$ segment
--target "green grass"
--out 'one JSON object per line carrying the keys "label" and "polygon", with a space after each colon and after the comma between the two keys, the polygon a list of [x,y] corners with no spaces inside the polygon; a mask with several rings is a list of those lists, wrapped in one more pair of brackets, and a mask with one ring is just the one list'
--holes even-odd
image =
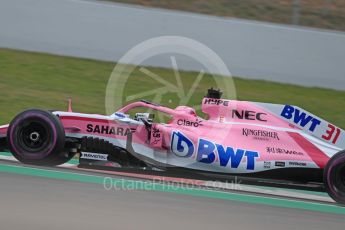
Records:
{"label": "green grass", "polygon": [[[107,0],[109,1],[141,5],[151,7],[155,7],[193,12],[220,16],[241,18],[253,20],[265,21],[279,23],[290,24],[292,20],[293,4],[294,0],[281,0],[277,1],[271,0],[198,0],[186,0],[182,1],[170,0]],[[300,20],[299,25],[338,30],[345,30],[345,0],[300,0]]]}
{"label": "green grass", "polygon": [[[0,124],[8,123],[19,111],[30,108],[39,108],[63,110],[67,110],[67,98],[73,98],[74,111],[81,112],[105,114],[105,91],[108,80],[114,67],[115,63],[42,54],[4,49],[0,49]],[[316,88],[309,88],[258,80],[247,80],[239,78],[234,78],[238,99],[245,100],[298,105],[345,129],[345,91],[339,91]],[[136,67],[126,83],[126,95],[118,100],[123,100],[127,96],[161,86],[158,82],[151,81]],[[209,75],[205,75],[188,104],[193,105],[199,105],[207,89],[215,84],[214,79]],[[151,71],[157,74],[173,84],[177,84],[172,69],[146,67]],[[181,72],[182,81],[187,92],[198,73],[192,72]],[[174,107],[179,103],[176,96],[172,92],[163,96],[161,103],[170,107]],[[225,78],[226,82],[231,78]],[[153,99],[148,97],[144,98]]]}

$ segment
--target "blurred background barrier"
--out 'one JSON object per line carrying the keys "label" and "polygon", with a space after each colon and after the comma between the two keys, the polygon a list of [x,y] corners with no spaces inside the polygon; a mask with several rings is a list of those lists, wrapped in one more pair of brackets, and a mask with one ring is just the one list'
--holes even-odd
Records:
{"label": "blurred background barrier", "polygon": [[247,19],[271,22],[306,26],[345,31],[345,0],[214,0],[210,1],[206,0],[185,0],[183,1],[167,0],[110,0],[109,1],[143,5],[143,6],[156,7],[170,9],[187,11],[214,15]]}
{"label": "blurred background barrier", "polygon": [[[146,7],[92,0],[0,0],[0,47],[40,52],[110,61],[119,61],[126,52],[136,45],[150,38],[169,35],[180,36],[193,39],[204,44],[218,54],[228,67],[232,75],[250,79],[257,79],[294,84],[311,87],[320,87],[341,90],[345,90],[345,32],[315,29],[303,27],[255,21],[226,17],[217,17],[208,15]],[[248,16],[255,15],[268,18],[267,9],[263,7],[264,3],[282,2],[280,1],[257,0],[235,1],[228,0],[236,3],[216,9],[226,11],[239,8],[234,6],[247,2],[244,6],[249,8],[243,11]],[[200,70],[200,66],[195,62],[183,56],[177,56],[177,62],[179,69],[196,71]],[[168,56],[151,58],[142,65],[171,68],[171,63]],[[286,22],[291,23],[291,8],[292,0],[288,0],[289,5],[285,6],[286,11],[277,11],[271,8],[269,12],[276,12],[277,18],[285,15]],[[173,7],[183,4],[187,5],[193,3],[193,9],[202,9],[204,5],[199,6],[195,1],[163,1],[159,3],[172,2],[168,7]],[[211,4],[209,10],[214,10],[214,4],[221,1],[204,1],[205,5]],[[301,0],[299,23],[303,22],[303,1]],[[251,13],[252,8],[248,6],[249,2],[258,2],[251,7],[260,7]]]}

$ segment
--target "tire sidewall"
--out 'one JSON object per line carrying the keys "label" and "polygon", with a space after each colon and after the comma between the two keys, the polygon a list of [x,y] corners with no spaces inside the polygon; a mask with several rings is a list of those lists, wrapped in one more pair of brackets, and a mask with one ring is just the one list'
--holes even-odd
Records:
{"label": "tire sidewall", "polygon": [[[58,117],[54,115],[50,112],[43,110],[36,109],[32,109],[23,112],[17,115],[11,122],[9,126],[7,135],[9,147],[11,151],[15,158],[24,163],[35,164],[46,164],[58,158],[60,153],[64,150],[65,140],[65,136],[64,129]],[[46,141],[50,141],[45,148],[36,153],[29,152],[24,149],[19,142],[19,138],[20,138],[18,133],[24,123],[29,120],[32,120],[42,122],[46,127],[50,138]]]}
{"label": "tire sidewall", "polygon": [[327,193],[331,196],[334,200],[343,205],[345,205],[345,188],[343,191],[339,191],[339,190],[336,185],[337,175],[337,170],[345,165],[345,151],[341,151],[333,156],[329,161],[326,166],[324,170],[324,182]]}

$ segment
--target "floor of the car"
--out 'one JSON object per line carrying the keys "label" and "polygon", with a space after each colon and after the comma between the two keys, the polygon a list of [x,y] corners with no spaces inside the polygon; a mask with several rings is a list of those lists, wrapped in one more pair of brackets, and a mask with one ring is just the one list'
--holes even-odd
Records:
{"label": "floor of the car", "polygon": [[[315,191],[324,191],[324,187],[322,181],[308,181],[308,174],[316,174],[319,172],[310,172],[313,170],[307,169],[309,170],[289,169],[284,169],[270,170],[269,172],[250,174],[223,174],[208,172],[187,169],[177,168],[168,168],[164,170],[153,168],[123,167],[113,166],[108,162],[83,161],[77,167],[91,169],[135,173],[149,175],[184,178],[187,179],[194,179],[208,181],[215,181],[232,183],[235,181],[241,181],[241,183],[249,185],[256,185],[296,189]],[[293,180],[299,175],[304,175],[304,178],[299,178],[299,180]],[[310,171],[306,174],[304,171]],[[289,177],[284,175],[289,174]],[[315,175],[311,176],[315,178]]]}

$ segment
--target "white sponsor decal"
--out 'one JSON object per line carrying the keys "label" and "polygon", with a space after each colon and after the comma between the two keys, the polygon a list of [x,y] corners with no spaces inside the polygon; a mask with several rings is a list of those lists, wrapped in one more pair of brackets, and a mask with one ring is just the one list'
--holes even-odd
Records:
{"label": "white sponsor decal", "polygon": [[108,155],[106,154],[94,153],[86,152],[82,152],[81,157],[83,159],[95,160],[102,161],[107,161],[107,159]]}

